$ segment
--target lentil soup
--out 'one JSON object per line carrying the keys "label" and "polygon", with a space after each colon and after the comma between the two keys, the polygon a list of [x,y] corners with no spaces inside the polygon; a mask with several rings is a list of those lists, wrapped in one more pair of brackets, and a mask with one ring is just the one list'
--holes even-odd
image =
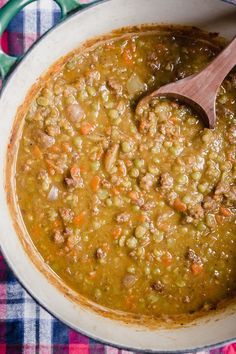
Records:
{"label": "lentil soup", "polygon": [[172,316],[189,314],[216,308],[221,301],[234,296],[236,280],[236,184],[236,74],[232,71],[222,84],[217,97],[217,127],[213,130],[206,129],[195,113],[179,102],[165,99],[153,99],[146,108],[135,114],[136,103],[140,97],[166,83],[180,79],[199,71],[207,65],[222,48],[214,42],[183,35],[173,28],[171,32],[159,31],[144,31],[117,38],[111,38],[81,52],[75,52],[46,80],[41,83],[36,95],[28,106],[17,158],[16,177],[16,187],[19,205],[24,222],[37,249],[51,269],[67,284],[79,293],[101,305],[126,312],[156,316],[163,314]]}

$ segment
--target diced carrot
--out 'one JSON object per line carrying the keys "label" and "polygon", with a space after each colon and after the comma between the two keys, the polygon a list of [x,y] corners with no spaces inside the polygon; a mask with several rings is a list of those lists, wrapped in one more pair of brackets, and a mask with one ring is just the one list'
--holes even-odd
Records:
{"label": "diced carrot", "polygon": [[126,304],[132,306],[130,305],[134,304],[134,300],[133,302],[134,298],[134,295],[130,295],[126,297]]}
{"label": "diced carrot", "polygon": [[169,223],[165,221],[162,221],[158,223],[158,228],[159,230],[164,232],[168,232],[169,228],[170,228],[170,224]]}
{"label": "diced carrot", "polygon": [[88,122],[84,122],[81,127],[80,130],[81,130],[81,134],[84,135],[88,135],[96,128],[93,125]]}
{"label": "diced carrot", "polygon": [[120,193],[120,191],[117,187],[113,187],[111,190],[112,194],[117,195],[121,194]]}
{"label": "diced carrot", "polygon": [[96,271],[93,271],[89,273],[90,278],[92,279],[96,278],[96,274],[97,275]]}
{"label": "diced carrot", "polygon": [[54,228],[58,228],[62,226],[62,221],[60,219],[56,219],[52,224]]}
{"label": "diced carrot", "polygon": [[113,42],[108,42],[104,45],[108,48],[115,49],[115,46]]}
{"label": "diced carrot", "polygon": [[74,163],[70,169],[70,173],[72,178],[75,179],[79,177],[80,175],[80,168],[76,165]]}
{"label": "diced carrot", "polygon": [[128,159],[127,160],[126,158],[125,163],[127,167],[131,167],[132,165],[132,161]]}
{"label": "diced carrot", "polygon": [[171,117],[170,121],[174,124],[178,122],[180,120],[176,119],[178,118],[174,116],[172,117]]}
{"label": "diced carrot", "polygon": [[52,152],[56,153],[61,151],[60,147],[56,145],[51,146],[48,150],[51,152]]}
{"label": "diced carrot", "polygon": [[141,222],[145,222],[146,220],[146,216],[142,214],[139,216],[139,221]]}
{"label": "diced carrot", "polygon": [[192,263],[191,266],[191,270],[193,274],[193,275],[197,275],[201,273],[203,270],[203,265],[201,264],[196,263]]}
{"label": "diced carrot", "polygon": [[122,55],[126,65],[131,65],[133,64],[132,55],[131,51],[129,49],[125,49],[123,53],[123,55]]}
{"label": "diced carrot", "polygon": [[56,171],[52,168],[48,168],[48,171],[51,176],[54,176]]}
{"label": "diced carrot", "polygon": [[130,191],[128,194],[129,198],[133,201],[137,201],[138,200],[138,196],[139,196],[137,192],[133,191]]}
{"label": "diced carrot", "polygon": [[125,177],[126,175],[126,167],[122,165],[118,166],[118,172],[120,176]]}
{"label": "diced carrot", "polygon": [[53,175],[55,174],[55,171],[59,171],[59,169],[55,164],[54,162],[48,159],[45,160],[45,161],[48,167],[49,171],[50,174]]}
{"label": "diced carrot", "polygon": [[93,177],[91,181],[91,187],[93,192],[96,192],[99,188],[100,183],[101,179],[98,175],[97,175],[93,176]]}
{"label": "diced carrot", "polygon": [[122,232],[122,228],[120,227],[116,227],[112,232],[112,236],[116,239],[120,236]]}
{"label": "diced carrot", "polygon": [[39,225],[33,225],[33,226],[31,231],[33,236],[35,237],[39,237],[40,235],[41,229]]}
{"label": "diced carrot", "polygon": [[85,165],[81,164],[80,167],[80,172],[83,173],[87,171],[87,169]]}
{"label": "diced carrot", "polygon": [[43,155],[42,151],[40,149],[37,145],[35,145],[32,150],[32,155],[33,153],[34,157],[38,159],[42,159]]}
{"label": "diced carrot", "polygon": [[102,244],[102,249],[106,252],[108,252],[110,248],[109,244],[106,242]]}
{"label": "diced carrot", "polygon": [[220,212],[223,216],[227,217],[232,216],[232,213],[230,209],[222,206],[220,208]]}
{"label": "diced carrot", "polygon": [[96,153],[96,160],[99,161],[100,160],[104,153],[104,152],[103,148],[100,148]]}
{"label": "diced carrot", "polygon": [[76,216],[75,216],[73,221],[75,225],[79,227],[80,226],[84,223],[85,219],[85,215],[86,215],[85,211],[82,212]]}
{"label": "diced carrot", "polygon": [[186,211],[187,207],[185,203],[184,203],[178,198],[177,197],[174,201],[174,202],[173,206],[176,211],[182,212]]}
{"label": "diced carrot", "polygon": [[172,263],[172,255],[168,252],[162,256],[161,259],[163,265],[168,266]]}
{"label": "diced carrot", "polygon": [[218,224],[222,224],[224,220],[224,216],[222,215],[217,214],[216,216],[215,214],[215,218]]}
{"label": "diced carrot", "polygon": [[64,142],[62,145],[62,150],[63,148],[64,152],[68,153],[66,152],[71,152],[72,151],[72,147],[71,146],[68,142]]}

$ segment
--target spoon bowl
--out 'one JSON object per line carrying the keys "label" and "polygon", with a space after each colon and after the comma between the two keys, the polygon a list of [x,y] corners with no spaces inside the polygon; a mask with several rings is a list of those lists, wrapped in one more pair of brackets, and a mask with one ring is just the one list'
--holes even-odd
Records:
{"label": "spoon bowl", "polygon": [[211,129],[214,129],[216,124],[216,98],[219,87],[224,79],[230,71],[236,64],[236,36],[225,49],[203,70],[199,73],[169,84],[160,87],[159,89],[144,97],[140,100],[136,108],[136,112],[140,112],[154,97],[164,97],[177,99],[191,107],[199,116],[200,119],[204,122],[205,126]]}

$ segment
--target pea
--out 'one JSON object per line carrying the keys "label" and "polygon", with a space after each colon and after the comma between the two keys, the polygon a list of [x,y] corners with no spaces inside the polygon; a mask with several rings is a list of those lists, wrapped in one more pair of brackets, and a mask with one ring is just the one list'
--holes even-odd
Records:
{"label": "pea", "polygon": [[180,154],[181,150],[180,148],[172,146],[170,149],[170,153],[175,156],[178,156]]}
{"label": "pea", "polygon": [[127,239],[126,243],[127,247],[131,249],[135,249],[137,246],[138,242],[136,238],[135,237],[131,237]]}
{"label": "pea", "polygon": [[73,59],[69,60],[66,65],[66,68],[70,70],[74,70],[76,67],[77,62],[74,57]]}
{"label": "pea", "polygon": [[198,231],[204,231],[208,228],[206,226],[203,222],[199,222],[201,223],[198,223],[197,228]]}
{"label": "pea", "polygon": [[105,189],[99,189],[97,193],[100,200],[105,200],[108,196],[108,191]]}
{"label": "pea", "polygon": [[154,176],[159,174],[159,170],[157,166],[153,165],[149,165],[148,167],[148,171],[154,175]]}
{"label": "pea", "polygon": [[46,180],[42,182],[42,187],[43,191],[48,191],[48,190],[50,186],[50,182],[47,180]]}
{"label": "pea", "polygon": [[208,183],[203,183],[205,184],[199,184],[198,187],[199,192],[202,193],[206,192],[208,188]]}
{"label": "pea", "polygon": [[223,164],[222,162],[220,166],[222,171],[228,171],[228,172],[232,169],[232,165],[230,161],[225,161]]}
{"label": "pea", "polygon": [[111,109],[108,113],[109,117],[113,120],[117,120],[119,117],[119,112],[117,110],[113,109]]}
{"label": "pea", "polygon": [[147,229],[143,226],[140,225],[136,227],[135,232],[135,237],[139,239],[144,237],[147,231]]}
{"label": "pea", "polygon": [[33,221],[34,219],[32,215],[30,213],[27,217],[27,218],[29,221]]}
{"label": "pea", "polygon": [[88,242],[89,240],[88,234],[87,236],[85,233],[85,236],[84,234],[82,238],[84,242]]}
{"label": "pea", "polygon": [[96,89],[94,87],[90,86],[88,86],[87,89],[88,94],[93,97],[96,96]]}
{"label": "pea", "polygon": [[76,103],[76,101],[73,95],[69,95],[67,98],[66,96],[65,103],[68,105]]}
{"label": "pea", "polygon": [[183,202],[187,204],[191,203],[192,198],[191,197],[190,195],[185,195],[182,199]]}
{"label": "pea", "polygon": [[91,168],[93,171],[97,171],[100,167],[100,162],[99,161],[95,161],[91,163]]}
{"label": "pea", "polygon": [[195,173],[194,171],[191,175],[191,178],[195,181],[199,181],[201,178],[201,173],[197,171]]}
{"label": "pea", "polygon": [[218,98],[218,100],[221,104],[225,104],[228,100],[227,94],[226,96],[225,94],[221,96]]}
{"label": "pea", "polygon": [[141,169],[143,166],[144,168],[144,160],[142,159],[135,159],[134,162],[135,167],[138,167],[136,168]]}
{"label": "pea", "polygon": [[182,234],[186,234],[188,231],[188,227],[184,226],[182,226],[179,228],[179,232]]}
{"label": "pea", "polygon": [[103,91],[101,95],[102,96],[102,100],[105,102],[107,102],[109,98],[109,95],[107,91]]}
{"label": "pea", "polygon": [[137,251],[136,252],[137,256],[140,258],[142,258],[145,254],[145,248],[141,247],[138,247]]}
{"label": "pea", "polygon": [[196,118],[192,117],[191,117],[187,119],[187,123],[190,125],[193,125],[197,123],[197,122]]}
{"label": "pea", "polygon": [[150,295],[147,297],[148,303],[149,301],[152,305],[153,304],[159,300],[159,296],[157,295],[152,295],[154,294]]}
{"label": "pea", "polygon": [[98,117],[99,113],[99,111],[93,111],[90,113],[90,117],[93,119],[96,119]]}
{"label": "pea", "polygon": [[153,234],[153,237],[154,241],[159,243],[160,242],[164,239],[164,233],[158,230]]}
{"label": "pea", "polygon": [[120,247],[124,247],[126,238],[124,235],[120,237],[119,241],[119,245]]}
{"label": "pea", "polygon": [[161,272],[160,268],[155,268],[153,272],[154,275],[157,275],[161,273]]}
{"label": "pea", "polygon": [[181,280],[177,280],[176,283],[176,285],[181,288],[185,287],[186,285],[185,281],[180,279]]}
{"label": "pea", "polygon": [[94,295],[96,299],[99,299],[102,295],[102,293],[100,289],[95,289],[95,291]]}
{"label": "pea", "polygon": [[100,108],[100,104],[97,100],[97,102],[93,102],[91,106],[94,111],[98,111]]}
{"label": "pea", "polygon": [[151,152],[154,154],[156,154],[160,152],[160,148],[158,146],[154,146],[153,148],[152,146]]}
{"label": "pea", "polygon": [[137,129],[133,124],[130,128],[130,132],[133,134],[136,134],[137,133]]}
{"label": "pea", "polygon": [[139,170],[136,168],[132,168],[130,172],[130,176],[134,178],[137,178],[139,175]]}
{"label": "pea", "polygon": [[151,270],[149,266],[145,266],[144,271],[145,275],[149,275],[151,272]]}
{"label": "pea", "polygon": [[108,206],[112,206],[113,203],[111,198],[107,198],[106,201],[106,205]]}
{"label": "pea", "polygon": [[179,176],[178,180],[177,178],[178,183],[183,184],[187,184],[188,183],[188,179],[187,175],[183,175]]}
{"label": "pea", "polygon": [[45,106],[44,107],[49,105],[49,100],[45,97],[41,96],[37,98],[37,104],[41,106]]}
{"label": "pea", "polygon": [[63,91],[63,86],[59,85],[60,84],[55,84],[53,90],[54,94],[57,95],[61,94]]}
{"label": "pea", "polygon": [[160,208],[163,208],[165,206],[165,202],[161,200],[160,200],[156,202],[156,206]]}
{"label": "pea", "polygon": [[132,208],[133,211],[136,212],[140,210],[140,207],[137,205],[133,205]]}
{"label": "pea", "polygon": [[157,157],[153,157],[153,161],[155,164],[159,164],[160,163],[160,159]]}
{"label": "pea", "polygon": [[211,133],[210,135],[208,131],[207,133],[203,134],[202,137],[203,142],[210,143],[211,139],[212,135],[211,137]]}
{"label": "pea", "polygon": [[122,181],[122,186],[124,186],[126,188],[130,188],[131,186],[131,181],[127,179],[126,179]]}
{"label": "pea", "polygon": [[88,98],[88,94],[85,90],[81,90],[78,94],[78,99],[82,101],[84,101]]}
{"label": "pea", "polygon": [[170,247],[174,246],[176,241],[174,238],[168,238],[167,241],[167,246]]}
{"label": "pea", "polygon": [[135,267],[133,266],[131,266],[127,268],[127,272],[131,274],[135,274]]}
{"label": "pea", "polygon": [[113,201],[115,206],[118,207],[122,207],[123,205],[123,201],[121,197],[117,196],[115,196]]}
{"label": "pea", "polygon": [[131,146],[130,142],[125,141],[121,143],[123,144],[121,145],[122,149],[123,152],[126,153],[130,152],[132,149],[132,144]]}
{"label": "pea", "polygon": [[114,107],[114,103],[111,101],[109,101],[104,105],[106,109],[110,109]]}
{"label": "pea", "polygon": [[163,144],[164,147],[168,148],[172,147],[173,143],[169,141],[165,141]]}
{"label": "pea", "polygon": [[79,136],[75,136],[73,139],[73,142],[76,147],[80,149],[82,146],[83,141],[82,140]]}
{"label": "pea", "polygon": [[216,159],[217,159],[217,153],[213,152],[209,153],[209,158],[213,160]]}
{"label": "pea", "polygon": [[214,215],[212,214],[207,214],[206,217],[206,225],[209,227],[215,227],[216,225],[216,220]]}

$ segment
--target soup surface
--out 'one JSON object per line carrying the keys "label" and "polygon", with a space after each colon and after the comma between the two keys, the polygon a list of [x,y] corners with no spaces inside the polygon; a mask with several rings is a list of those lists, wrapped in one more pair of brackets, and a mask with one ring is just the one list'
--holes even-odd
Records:
{"label": "soup surface", "polygon": [[169,101],[165,98],[152,100],[149,106],[135,115],[135,108],[139,98],[166,83],[180,79],[200,71],[221,49],[208,41],[182,35],[173,28],[173,32],[151,31],[139,32],[101,42],[89,49],[73,53],[63,65],[41,84],[25,115],[25,121],[17,159],[16,182],[18,201],[25,224],[37,249],[54,272],[79,293],[94,301],[107,307],[133,313],[157,316],[161,314],[177,315],[215,308],[220,301],[234,295],[236,287],[236,134],[236,74],[232,71],[220,87],[217,99],[217,127],[213,130],[206,129],[193,111],[176,101]]}

